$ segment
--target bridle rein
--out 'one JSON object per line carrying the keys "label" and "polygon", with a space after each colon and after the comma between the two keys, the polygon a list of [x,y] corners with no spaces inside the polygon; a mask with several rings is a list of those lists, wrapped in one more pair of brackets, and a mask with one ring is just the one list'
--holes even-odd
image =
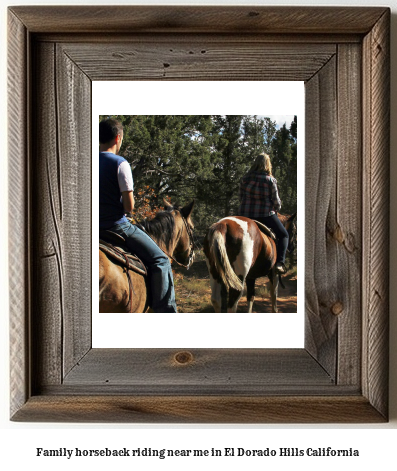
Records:
{"label": "bridle rein", "polygon": [[194,251],[195,247],[193,233],[192,229],[189,226],[186,219],[181,215],[181,217],[185,225],[186,230],[189,237],[189,247],[184,252],[180,252],[180,253],[184,253],[188,250],[190,250],[188,261],[189,262],[185,265],[179,262],[172,256],[167,255],[179,265],[184,267],[188,270],[192,264],[193,263],[194,255]]}

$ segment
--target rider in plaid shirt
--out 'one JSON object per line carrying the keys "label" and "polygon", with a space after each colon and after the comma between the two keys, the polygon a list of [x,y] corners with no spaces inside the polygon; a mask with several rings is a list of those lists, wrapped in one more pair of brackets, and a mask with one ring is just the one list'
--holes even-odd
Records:
{"label": "rider in plaid shirt", "polygon": [[267,217],[273,215],[277,211],[281,209],[281,202],[278,194],[277,183],[276,179],[265,172],[259,172],[248,174],[242,179],[242,183],[240,187],[240,214],[243,214],[247,217],[254,219],[261,217]]}
{"label": "rider in plaid shirt", "polygon": [[272,168],[270,158],[267,154],[261,154],[256,159],[250,170],[242,179],[240,186],[240,205],[239,214],[246,217],[257,220],[273,230],[277,238],[277,251],[276,270],[280,273],[286,273],[285,260],[285,256],[289,240],[289,236],[287,231],[279,219],[277,213],[281,208],[281,202],[278,194],[277,181],[272,174]]}

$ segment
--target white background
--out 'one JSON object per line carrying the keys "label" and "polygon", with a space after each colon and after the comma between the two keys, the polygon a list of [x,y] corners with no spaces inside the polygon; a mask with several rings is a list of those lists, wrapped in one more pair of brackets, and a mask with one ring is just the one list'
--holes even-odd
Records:
{"label": "white background", "polygon": [[[246,82],[232,81],[173,81],[160,82],[156,81],[118,82],[118,96],[123,97],[121,101],[115,101],[111,92],[114,82],[92,82],[92,118],[93,126],[92,143],[93,153],[92,212],[93,222],[92,283],[93,315],[92,324],[93,348],[126,348],[222,348],[302,348],[304,343],[304,237],[298,237],[298,313],[232,314],[215,315],[211,313],[189,314],[105,314],[98,313],[98,278],[97,243],[99,232],[98,171],[98,115],[162,115],[166,114],[183,115],[191,114],[200,115],[279,115],[280,120],[284,115],[288,127],[296,114],[298,119],[298,210],[300,228],[304,226],[304,82],[251,82],[248,88]],[[175,97],[185,97],[181,101]],[[179,326],[175,330],[171,326]]]}
{"label": "white background", "polygon": [[[6,150],[3,145],[3,154],[0,160],[0,219],[2,226],[0,233],[1,280],[0,306],[1,320],[0,330],[1,366],[0,430],[2,435],[1,460],[4,469],[19,469],[62,470],[94,468],[100,470],[117,466],[117,470],[148,469],[184,469],[200,470],[205,466],[211,468],[244,466],[252,470],[274,469],[274,466],[286,466],[304,470],[361,469],[372,469],[379,468],[394,469],[396,465],[395,445],[397,440],[397,332],[396,309],[397,305],[396,274],[397,255],[395,247],[391,247],[390,311],[391,316],[390,389],[390,423],[381,425],[298,425],[278,426],[266,425],[248,426],[216,425],[200,426],[89,424],[85,425],[69,424],[21,424],[8,422],[8,355],[7,238],[7,167]],[[97,448],[106,447],[113,448],[123,447],[132,448],[140,447],[189,449],[196,448],[206,449],[227,447],[264,448],[294,447],[305,448],[311,447],[356,448],[360,450],[360,458],[200,458],[193,459],[185,458],[160,460],[156,458],[136,460],[123,458],[67,460],[63,458],[35,458],[35,447],[54,448],[64,447]],[[397,201],[397,186],[392,183],[397,177],[397,165],[394,157],[397,153],[397,104],[396,100],[397,24],[397,0],[339,0],[336,4],[323,0],[300,2],[273,0],[268,4],[341,5],[391,6],[392,12],[392,24],[391,117],[392,121],[391,144],[391,241],[396,241]],[[109,0],[102,2],[61,1],[31,1],[1,2],[1,99],[0,103],[6,104],[6,48],[6,6],[14,4],[111,4]],[[265,5],[266,2],[229,1],[217,1],[220,5]],[[3,105],[0,115],[1,129],[5,132],[6,109]],[[117,3],[131,3],[148,4],[152,2],[142,0]],[[189,4],[188,2],[157,2],[157,4]],[[195,1],[190,4],[216,4],[212,2]]]}

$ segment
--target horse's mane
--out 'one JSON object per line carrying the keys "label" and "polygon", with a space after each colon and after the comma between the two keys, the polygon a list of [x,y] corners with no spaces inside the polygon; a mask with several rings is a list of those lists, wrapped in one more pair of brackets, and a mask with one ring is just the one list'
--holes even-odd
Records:
{"label": "horse's mane", "polygon": [[289,214],[282,214],[278,213],[277,215],[279,219],[282,223],[282,224],[286,224],[284,223],[293,215]]}
{"label": "horse's mane", "polygon": [[143,221],[142,225],[149,234],[161,245],[161,241],[168,250],[170,249],[170,245],[174,235],[175,227],[175,221],[174,216],[170,213],[174,209],[179,209],[176,207],[170,207],[165,210],[158,213],[156,215],[153,219]]}

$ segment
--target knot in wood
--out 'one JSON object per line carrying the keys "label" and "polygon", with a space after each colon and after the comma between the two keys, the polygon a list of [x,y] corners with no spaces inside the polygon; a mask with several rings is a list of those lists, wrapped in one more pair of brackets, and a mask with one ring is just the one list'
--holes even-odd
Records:
{"label": "knot in wood", "polygon": [[350,253],[354,253],[357,249],[354,234],[350,233],[348,233],[346,239],[344,243],[346,250]]}
{"label": "knot in wood", "polygon": [[334,303],[331,308],[332,313],[336,316],[338,316],[342,313],[343,309],[343,305],[342,303],[338,301],[339,302]]}
{"label": "knot in wood", "polygon": [[342,228],[338,225],[335,230],[333,235],[334,239],[336,239],[338,243],[342,244],[343,243],[345,238]]}
{"label": "knot in wood", "polygon": [[187,364],[192,362],[194,357],[193,356],[189,351],[183,351],[176,354],[175,353],[174,359],[177,363],[182,364]]}

